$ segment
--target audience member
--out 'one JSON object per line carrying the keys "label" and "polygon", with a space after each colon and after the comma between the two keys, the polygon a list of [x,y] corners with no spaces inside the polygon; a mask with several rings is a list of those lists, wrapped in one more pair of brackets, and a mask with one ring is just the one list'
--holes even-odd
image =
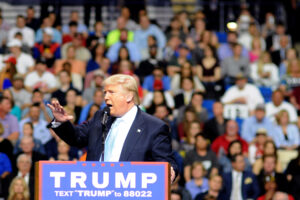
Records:
{"label": "audience member", "polygon": [[30,195],[28,186],[24,180],[25,179],[21,177],[17,177],[12,180],[12,181],[9,188],[9,193],[8,200],[15,200],[17,199],[28,200],[30,199]]}
{"label": "audience member", "polygon": [[222,200],[220,195],[222,188],[222,180],[223,182],[222,176],[218,175],[211,175],[209,179],[209,190],[206,192],[198,194],[195,198],[195,200],[206,200],[208,197],[209,199],[214,198],[216,200]]}
{"label": "audience member", "polygon": [[86,73],[99,69],[102,69],[104,67],[103,64],[103,63],[105,59],[104,54],[106,49],[105,48],[105,44],[103,43],[96,43],[92,49],[91,48],[91,53],[92,57],[87,63],[86,69]]}
{"label": "audience member", "polygon": [[299,199],[300,195],[300,190],[299,192],[300,184],[300,148],[298,148],[298,154],[296,158],[291,160],[288,165],[286,169],[285,174],[287,175],[287,179],[289,182],[289,186],[291,194],[296,198],[294,199]]}
{"label": "audience member", "polygon": [[13,155],[13,146],[12,144],[8,139],[4,138],[3,139],[4,127],[2,123],[0,123],[0,152],[4,153],[5,154],[9,157],[10,161],[12,162],[14,158]]}
{"label": "audience member", "polygon": [[52,30],[52,42],[59,43],[57,44],[62,44],[62,36],[61,32],[52,26],[54,24],[51,21],[50,13],[49,16],[44,18],[40,28],[36,31],[35,41],[38,42],[36,43],[42,42],[43,36],[43,32],[44,34],[45,30]]}
{"label": "audience member", "polygon": [[23,106],[30,103],[32,94],[29,92],[24,88],[24,79],[22,75],[20,74],[15,74],[13,78],[12,85],[9,89],[11,92],[13,96],[14,103],[22,109],[25,107]]}
{"label": "audience member", "polygon": [[270,141],[270,137],[268,137],[267,133],[268,133],[266,129],[264,128],[258,128],[256,131],[256,133],[254,139],[250,142],[249,143],[249,150],[248,148],[249,155],[248,157],[251,164],[253,165],[257,159],[261,158],[262,157],[264,153],[264,148],[265,144],[269,139]]}
{"label": "audience member", "polygon": [[29,6],[26,11],[26,19],[25,17],[26,22],[26,26],[34,30],[34,31],[38,31],[36,30],[38,29],[40,25],[39,18],[38,20],[35,16],[35,11],[34,7],[30,6]]}
{"label": "audience member", "polygon": [[[77,11],[73,10],[72,12],[71,10],[70,17],[70,22],[74,22],[78,23],[77,32],[83,34],[83,35],[86,39],[88,35],[88,30],[86,26],[82,23],[80,23],[79,15],[79,11]],[[68,34],[70,31],[68,25],[64,25],[62,28],[62,32],[65,34]]]}

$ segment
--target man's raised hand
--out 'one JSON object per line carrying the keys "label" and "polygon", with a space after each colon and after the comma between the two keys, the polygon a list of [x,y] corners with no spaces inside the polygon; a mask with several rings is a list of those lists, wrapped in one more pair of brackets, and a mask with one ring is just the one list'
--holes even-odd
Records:
{"label": "man's raised hand", "polygon": [[73,116],[72,115],[68,115],[64,109],[60,104],[58,101],[59,100],[53,100],[52,99],[51,104],[47,104],[47,105],[51,110],[55,119],[57,122],[61,122],[62,123],[73,119]]}

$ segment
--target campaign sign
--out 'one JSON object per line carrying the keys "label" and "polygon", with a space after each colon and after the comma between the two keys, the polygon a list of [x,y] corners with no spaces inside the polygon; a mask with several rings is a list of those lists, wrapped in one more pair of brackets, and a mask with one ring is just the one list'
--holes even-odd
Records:
{"label": "campaign sign", "polygon": [[36,185],[36,199],[44,200],[67,199],[106,199],[128,199],[165,200],[169,199],[169,164],[165,162],[81,162],[75,162],[69,161],[65,162],[45,161],[39,161],[37,170],[38,178]]}

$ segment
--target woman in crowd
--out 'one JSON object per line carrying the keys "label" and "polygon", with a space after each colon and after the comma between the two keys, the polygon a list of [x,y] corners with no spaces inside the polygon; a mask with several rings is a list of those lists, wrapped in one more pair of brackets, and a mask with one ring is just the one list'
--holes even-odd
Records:
{"label": "woman in crowd", "polygon": [[249,50],[249,57],[250,63],[254,63],[257,62],[263,52],[261,45],[261,41],[259,37],[255,37],[252,39],[251,50],[250,52]]}
{"label": "woman in crowd", "polygon": [[194,109],[191,107],[187,107],[184,112],[183,121],[179,123],[177,127],[178,127],[178,132],[179,140],[182,141],[187,137],[187,133],[184,131],[188,130],[189,125],[192,121],[196,121],[197,119],[196,113]]}
{"label": "woman in crowd", "polygon": [[112,72],[110,73],[114,74],[118,73],[119,67],[120,69],[120,64],[122,60],[126,60],[130,61],[130,57],[128,49],[127,50],[126,46],[123,46],[119,49],[118,58],[117,62],[113,63],[112,68]]}
{"label": "woman in crowd", "polygon": [[78,124],[79,116],[80,118],[81,109],[82,109],[79,102],[78,104],[77,97],[77,92],[73,89],[69,89],[66,94],[66,106],[65,104],[64,108],[70,115],[74,116],[73,120],[74,120],[73,124]]}
{"label": "woman in crowd", "polygon": [[59,140],[57,146],[57,151],[58,153],[56,157],[51,157],[49,160],[67,161],[76,161],[77,159],[75,156],[74,158],[70,152],[70,146],[62,140]]}
{"label": "woman in crowd", "polygon": [[200,122],[195,120],[189,123],[188,124],[185,131],[186,135],[186,137],[182,140],[181,141],[180,147],[181,151],[185,152],[189,152],[191,150],[195,148],[195,136],[202,131],[201,130]]}
{"label": "woman in crowd", "polygon": [[174,101],[172,96],[168,93],[164,93],[163,91],[159,90],[155,90],[152,94],[152,92],[147,93],[144,99],[143,100],[142,104],[146,110],[146,112],[150,114],[154,114],[155,110],[155,108],[159,105],[164,104],[166,104],[170,111],[174,106]]}
{"label": "woman in crowd", "polygon": [[9,193],[8,200],[28,200],[30,199],[29,188],[25,181],[22,177],[15,177],[12,181],[9,188]]}
{"label": "woman in crowd", "polygon": [[277,87],[279,83],[279,78],[278,67],[273,63],[272,62],[270,54],[267,52],[263,52],[260,57],[258,61],[255,63],[251,64],[250,68],[251,70],[251,78],[252,78],[255,85],[259,86],[263,86],[270,87],[274,89],[277,88]]}
{"label": "woman in crowd", "polygon": [[288,67],[291,61],[298,58],[296,49],[292,48],[291,48],[287,50],[286,54],[286,58],[280,63],[279,68],[279,73],[280,79],[284,78],[285,75],[287,75]]}
{"label": "woman in crowd", "polygon": [[276,119],[278,125],[275,130],[273,134],[270,136],[272,136],[277,147],[278,148],[288,150],[292,150],[297,149],[300,143],[300,139],[298,127],[294,124],[291,124],[289,119],[289,115],[287,111],[286,110],[282,110],[277,114]]}
{"label": "woman in crowd", "polygon": [[5,65],[4,66],[0,71],[0,92],[12,86],[13,78],[16,73],[17,73],[16,64],[17,63],[16,58],[12,57],[10,57],[4,61]]}
{"label": "woman in crowd", "polygon": [[191,169],[192,179],[186,183],[185,187],[190,193],[193,199],[199,194],[208,191],[209,187],[208,179],[206,178],[205,177],[206,170],[201,162],[195,161],[197,162],[194,162]]}
{"label": "woman in crowd", "polygon": [[[278,157],[277,153],[277,149],[275,143],[271,140],[270,140],[265,143],[264,148],[263,155],[276,155],[274,156]],[[252,172],[256,175],[258,175],[263,167],[263,161],[262,157],[258,159],[257,159],[253,165],[252,168]],[[281,173],[283,170],[281,165],[278,159],[275,160],[277,160],[276,167],[276,172],[277,172]]]}
{"label": "woman in crowd", "polygon": [[3,96],[11,100],[12,108],[10,113],[15,116],[17,117],[18,121],[20,121],[21,120],[22,112],[21,108],[15,104],[13,97],[13,95],[10,89],[5,89],[2,94]]}
{"label": "woman in crowd", "polygon": [[97,43],[93,48],[91,51],[92,55],[92,58],[88,61],[86,69],[86,73],[87,73],[94,70],[98,69],[102,69],[103,61],[105,57],[105,44],[103,43]]}

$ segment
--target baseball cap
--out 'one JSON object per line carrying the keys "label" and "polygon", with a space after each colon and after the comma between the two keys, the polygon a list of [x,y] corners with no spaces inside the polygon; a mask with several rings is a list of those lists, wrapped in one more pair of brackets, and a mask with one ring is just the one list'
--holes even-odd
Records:
{"label": "baseball cap", "polygon": [[265,135],[266,137],[267,133],[267,130],[264,128],[259,128],[256,132],[256,136],[259,135]]}
{"label": "baseball cap", "polygon": [[43,32],[48,35],[52,36],[53,34],[53,30],[51,29],[53,28],[47,27],[43,29]]}
{"label": "baseball cap", "polygon": [[16,73],[13,77],[13,80],[24,80],[23,76],[22,75],[17,73],[17,75]]}
{"label": "baseball cap", "polygon": [[247,78],[244,74],[240,73],[238,73],[235,77],[236,80],[245,79]]}
{"label": "baseball cap", "polygon": [[265,111],[265,105],[263,104],[257,104],[256,108],[254,109],[257,110],[261,110]]}
{"label": "baseball cap", "polygon": [[17,39],[13,39],[9,42],[8,42],[7,46],[10,47],[21,47],[22,45],[21,41]]}

